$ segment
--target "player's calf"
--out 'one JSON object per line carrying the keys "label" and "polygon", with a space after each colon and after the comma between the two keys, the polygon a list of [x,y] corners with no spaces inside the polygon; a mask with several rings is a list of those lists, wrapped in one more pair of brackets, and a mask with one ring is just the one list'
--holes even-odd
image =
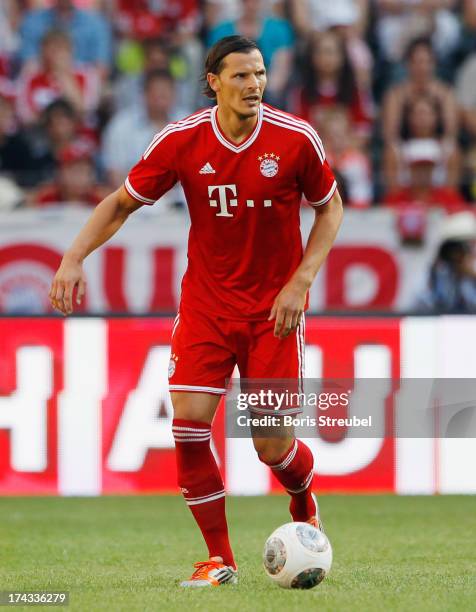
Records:
{"label": "player's calf", "polygon": [[318,516],[317,505],[312,496],[312,485],[314,473],[314,459],[311,451],[302,441],[294,439],[284,454],[281,455],[277,461],[270,462],[268,456],[258,450],[258,455],[260,459],[270,467],[273,473],[279,481],[284,487],[291,497],[290,508],[290,512],[294,521],[299,521],[306,522]]}
{"label": "player's calf", "polygon": [[207,545],[210,557],[220,556],[227,565],[234,566],[234,559],[229,540],[225,509],[225,494],[223,481],[214,457],[210,447],[211,429],[210,424],[194,421],[174,418],[173,425],[173,432],[175,441],[178,479],[183,496],[193,515],[201,531]]}

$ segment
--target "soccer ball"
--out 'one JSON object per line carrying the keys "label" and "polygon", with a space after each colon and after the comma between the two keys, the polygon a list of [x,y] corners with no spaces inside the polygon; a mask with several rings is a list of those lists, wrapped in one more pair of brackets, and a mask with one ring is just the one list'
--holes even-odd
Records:
{"label": "soccer ball", "polygon": [[265,544],[263,555],[264,568],[268,576],[281,587],[285,588],[308,589],[315,587],[323,580],[330,570],[332,562],[332,548],[326,535],[314,526],[304,522],[293,522],[282,525],[270,535]]}

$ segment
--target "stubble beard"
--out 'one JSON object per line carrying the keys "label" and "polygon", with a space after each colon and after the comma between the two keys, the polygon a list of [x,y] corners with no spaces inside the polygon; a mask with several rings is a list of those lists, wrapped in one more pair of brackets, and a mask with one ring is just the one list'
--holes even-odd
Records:
{"label": "stubble beard", "polygon": [[254,112],[250,113],[245,113],[247,114],[238,113],[238,116],[241,121],[243,121],[256,117],[257,113],[258,112]]}
{"label": "stubble beard", "polygon": [[237,112],[237,115],[241,121],[243,121],[248,120],[257,116],[259,111],[259,105],[258,107],[250,109],[246,112]]}

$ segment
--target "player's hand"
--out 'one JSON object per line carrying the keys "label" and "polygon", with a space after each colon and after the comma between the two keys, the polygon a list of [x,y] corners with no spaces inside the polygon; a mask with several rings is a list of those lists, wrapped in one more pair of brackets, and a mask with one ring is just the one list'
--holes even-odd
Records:
{"label": "player's hand", "polygon": [[59,311],[65,315],[73,313],[73,292],[76,286],[77,288],[76,303],[79,305],[85,293],[86,283],[85,277],[81,263],[72,260],[65,255],[58,270],[55,275],[52,282],[49,294],[50,301],[54,309]]}
{"label": "player's hand", "polygon": [[278,295],[275,300],[268,320],[275,320],[274,336],[278,338],[283,339],[296,330],[299,324],[304,310],[306,299],[307,289],[296,282],[290,281],[283,288]]}

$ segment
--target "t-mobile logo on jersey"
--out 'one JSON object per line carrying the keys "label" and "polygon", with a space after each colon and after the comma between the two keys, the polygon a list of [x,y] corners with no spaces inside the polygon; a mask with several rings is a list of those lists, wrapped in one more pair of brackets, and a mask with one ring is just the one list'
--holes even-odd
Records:
{"label": "t-mobile logo on jersey", "polygon": [[[215,216],[228,217],[233,217],[234,215],[229,211],[228,206],[235,207],[238,205],[237,194],[237,189],[236,185],[210,185],[208,188],[208,193],[209,199],[213,195],[216,190],[218,190],[218,199],[210,199],[209,201],[210,207],[218,207],[221,209]],[[253,208],[255,205],[254,200],[246,199],[246,207]],[[272,200],[264,200],[263,203],[264,207],[272,207]],[[227,190],[230,190],[232,196],[235,196],[228,200],[227,194]]]}

